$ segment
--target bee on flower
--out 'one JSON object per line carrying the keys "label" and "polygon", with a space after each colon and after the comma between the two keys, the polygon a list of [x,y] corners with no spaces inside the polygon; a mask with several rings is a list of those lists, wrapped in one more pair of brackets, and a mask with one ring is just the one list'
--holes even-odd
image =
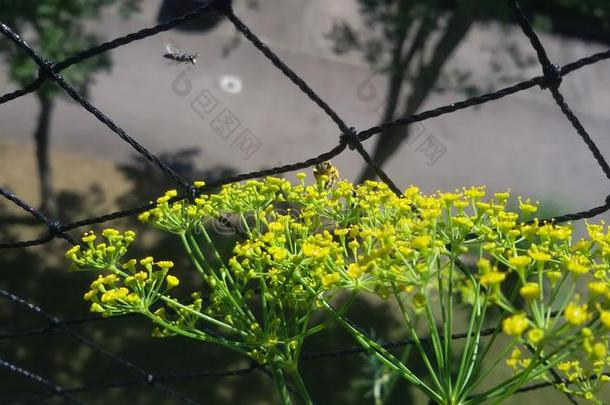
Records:
{"label": "bee on flower", "polygon": [[335,182],[339,180],[339,172],[330,162],[326,161],[316,165],[313,171],[314,176],[317,182],[324,184],[325,189],[331,188]]}

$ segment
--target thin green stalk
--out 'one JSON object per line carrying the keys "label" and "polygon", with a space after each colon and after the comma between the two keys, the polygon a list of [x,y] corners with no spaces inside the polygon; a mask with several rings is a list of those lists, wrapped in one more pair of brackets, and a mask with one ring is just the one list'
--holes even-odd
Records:
{"label": "thin green stalk", "polygon": [[202,267],[208,264],[205,262],[205,258],[201,255],[200,260],[203,260],[203,264],[199,262],[193,251],[193,249],[188,240],[187,236],[183,233],[182,233],[179,235],[184,248],[196,269],[204,279],[209,275],[217,278],[211,268],[209,268],[210,272],[209,273]]}
{"label": "thin green stalk", "polygon": [[[364,335],[341,317],[337,318],[337,320],[341,326],[343,326],[365,349],[368,352],[372,354],[384,364],[401,375],[410,382],[419,388],[431,399],[438,402],[442,401],[442,398],[426,384],[422,381],[394,356],[378,344]],[[322,301],[328,310],[332,312],[333,308],[326,302]]]}
{"label": "thin green stalk", "polygon": [[196,316],[205,321],[226,329],[230,331],[244,336],[249,335],[245,332],[237,329],[230,325],[201,313],[187,306],[186,306],[175,300],[166,296],[160,295],[159,298],[169,304],[180,308]]}
{"label": "thin green stalk", "polygon": [[[386,403],[391,395],[397,382],[399,377],[399,373],[391,373],[389,381],[385,386],[385,390],[383,392],[381,399],[381,403],[382,405]],[[405,364],[409,358],[413,347],[413,345],[406,345],[401,354],[400,359],[401,363]]]}
{"label": "thin green stalk", "polygon": [[295,384],[296,389],[302,401],[306,405],[313,405],[311,398],[304,382],[296,366],[288,369],[288,372]]}
{"label": "thin green stalk", "polygon": [[280,397],[282,405],[292,405],[292,401],[290,397],[289,393],[284,374],[281,368],[274,365],[270,366],[274,381]]}
{"label": "thin green stalk", "polygon": [[[475,302],[469,323],[464,351],[461,359],[455,386],[456,397],[459,398],[463,396],[463,390],[468,381],[473,370],[480,340],[480,331],[485,311],[480,309],[480,285],[477,284],[477,289],[475,292]],[[473,343],[472,336],[476,336]],[[477,320],[475,328],[475,319]]]}
{"label": "thin green stalk", "polygon": [[453,327],[453,280],[454,260],[450,260],[449,269],[449,276],[447,290],[447,304],[445,319],[446,317],[446,323],[444,326],[445,354],[444,352],[447,380],[446,384],[447,390],[447,398],[453,398],[453,384],[451,372],[451,368],[453,353],[453,343],[452,339]]}
{"label": "thin green stalk", "polygon": [[200,340],[207,342],[221,345],[229,349],[240,353],[247,356],[247,350],[242,349],[237,342],[233,342],[226,339],[210,336],[204,333],[196,331],[200,333],[189,332],[170,323],[155,315],[148,310],[140,312],[155,323],[160,325],[164,328],[184,337]]}
{"label": "thin green stalk", "polygon": [[[220,277],[216,276],[217,281],[222,281],[221,285],[224,287],[224,291],[238,313],[240,313],[245,318],[245,322],[258,322],[250,310],[237,286],[234,282],[228,270],[221,260],[216,248],[211,242],[202,224],[201,229],[204,234],[211,245],[211,249],[215,254],[215,256],[223,270]],[[198,257],[209,267],[211,272],[215,273],[213,267],[205,258],[199,247],[198,243],[190,232],[187,237],[187,240]],[[227,285],[226,280],[227,275],[232,288]]]}
{"label": "thin green stalk", "polygon": [[444,389],[434,369],[431,364],[426,352],[422,345],[420,340],[407,312],[403,302],[400,300],[396,286],[393,283],[394,295],[401,311],[403,317],[415,346],[429,373],[434,383],[440,391],[444,393]]}
{"label": "thin green stalk", "polygon": [[439,370],[444,378],[446,378],[445,372],[446,368],[444,363],[444,359],[441,340],[437,330],[436,321],[433,314],[430,302],[427,295],[425,298],[425,312],[431,339],[433,346],[437,363]]}
{"label": "thin green stalk", "polygon": [[[542,357],[538,363],[544,365],[532,375],[530,370],[528,373],[529,379],[532,380],[536,378],[540,375],[545,372],[570,355],[578,348],[573,349],[572,346],[578,347],[578,338],[573,338],[571,343],[565,344],[543,357]],[[464,405],[471,404],[479,404],[491,398],[494,398],[504,394],[508,389],[515,391],[521,386],[519,385],[515,385],[526,371],[522,372],[486,391],[471,398],[464,403]],[[529,366],[537,366],[536,361],[532,362]],[[563,353],[559,356],[555,357],[558,353]],[[552,362],[549,361],[553,358]],[[568,350],[565,348],[571,348]]]}

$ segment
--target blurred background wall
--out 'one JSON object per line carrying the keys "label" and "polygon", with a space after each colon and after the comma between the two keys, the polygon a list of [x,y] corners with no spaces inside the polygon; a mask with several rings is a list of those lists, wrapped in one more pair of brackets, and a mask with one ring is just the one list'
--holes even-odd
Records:
{"label": "blurred background wall", "polygon": [[[136,139],[190,179],[209,179],[304,160],[335,147],[340,136],[335,124],[225,21],[210,18],[112,50],[89,77],[79,77],[78,66],[65,71],[86,90],[88,99]],[[253,0],[235,2],[236,13],[294,70],[351,125],[361,130],[406,112],[422,111],[500,88],[540,74],[533,50],[504,7],[475,1],[423,2],[406,14],[393,14],[399,2],[367,2],[352,0]],[[484,184],[493,192],[511,188],[515,194],[542,201],[542,214],[553,215],[583,210],[602,204],[608,192],[604,176],[591,154],[547,92],[536,87],[491,103],[435,118],[387,137],[400,140],[379,155],[387,172],[402,189],[413,183],[427,192]],[[143,204],[171,185],[155,168],[137,158],[131,148],[78,105],[46,89],[54,103],[48,118],[49,170],[54,202],[50,207],[42,204],[35,136],[41,125],[41,99],[34,93],[0,106],[0,185],[67,222]],[[0,252],[0,287],[19,294],[61,316],[80,316],[87,311],[80,295],[89,279],[67,273],[62,257],[66,242],[57,241],[43,247]],[[162,370],[209,369],[243,365],[243,361],[219,350],[181,341],[151,341],[146,321],[128,319],[83,326],[83,331],[112,349],[150,368]],[[561,65],[608,48],[608,7],[585,1],[579,7],[567,2],[524,2],[553,61]],[[75,349],[67,336],[56,335],[15,341],[0,340],[0,354],[70,386],[128,375],[86,348]],[[603,61],[565,77],[561,91],[604,154],[610,154],[608,104],[610,100],[610,64]],[[99,8],[99,15],[74,17],[65,9],[60,18],[82,22],[81,30],[103,41],[156,24],[182,12],[198,3],[149,0],[135,5],[126,19],[116,4]],[[221,381],[199,380],[176,383],[183,391],[206,396],[204,403],[271,403],[269,380],[260,373]],[[318,398],[332,398],[332,404],[358,400],[367,389],[360,387],[363,360],[357,357],[303,364],[310,378],[337,379],[332,394],[319,387]],[[1,240],[29,239],[44,230],[3,200],[0,204]],[[84,398],[91,402],[172,403],[172,399],[157,399],[148,387],[104,391]],[[41,324],[36,318],[0,299],[0,334]],[[4,60],[0,64],[0,87],[2,94],[20,87],[15,78],[35,78],[35,70],[14,72],[15,52],[0,46]],[[403,27],[404,54],[423,25],[429,31],[398,79],[392,63],[392,50]],[[38,48],[53,39],[38,34],[34,23],[18,19],[19,5],[3,0],[0,12],[23,23],[16,28]],[[366,175],[361,157],[348,151],[333,161],[343,177],[354,181]],[[0,394],[36,393],[37,387],[0,369]],[[198,53],[197,66],[170,65],[161,57],[171,40],[187,53]],[[311,345],[311,350],[350,344],[339,331],[330,331]],[[178,247],[151,234],[149,244],[158,256],[172,256]],[[401,337],[391,318],[371,326],[380,337]],[[440,47],[449,28],[461,35],[445,48]],[[376,144],[378,135],[364,145],[373,153],[384,147]],[[57,49],[69,49],[70,36],[60,39]],[[125,220],[107,225],[138,227]],[[176,354],[187,350],[195,353],[186,360]],[[401,18],[414,20],[402,27]]]}

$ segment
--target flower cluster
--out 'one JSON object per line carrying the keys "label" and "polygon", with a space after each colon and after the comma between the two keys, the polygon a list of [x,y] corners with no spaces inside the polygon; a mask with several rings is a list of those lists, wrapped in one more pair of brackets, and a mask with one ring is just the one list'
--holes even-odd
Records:
{"label": "flower cluster", "polygon": [[179,284],[177,276],[167,274],[174,265],[171,261],[156,261],[151,257],[147,257],[139,261],[132,259],[122,263],[120,258],[127,253],[126,246],[135,240],[135,233],[131,230],[122,234],[114,229],[106,229],[101,233],[107,241],[95,244],[96,235],[92,232],[87,234],[81,239],[88,244],[88,250],[82,251],[78,245],[69,250],[66,255],[72,262],[72,268],[77,271],[98,270],[103,270],[107,272],[105,276],[99,275],[97,279],[91,283],[90,288],[84,295],[84,299],[91,302],[91,312],[100,313],[105,316],[118,315],[133,312],[145,312],[164,294]]}
{"label": "flower cluster", "polygon": [[[84,298],[92,303],[91,310],[108,315],[139,311],[157,323],[156,336],[180,335],[221,344],[278,369],[295,370],[304,339],[332,322],[338,322],[381,361],[435,401],[457,403],[466,398],[472,403],[505,399],[527,381],[551,378],[551,370],[562,372],[567,381],[559,389],[594,401],[610,367],[610,234],[604,224],[587,226],[589,237],[572,243],[572,227],[531,219],[539,207],[530,200],[518,199],[518,210],[508,209],[509,191],[488,195],[484,187],[472,187],[448,193],[423,194],[416,186],[397,196],[385,183],[367,181],[359,186],[339,179],[336,170],[329,176],[317,170],[314,184],[306,184],[306,175],[299,172],[297,184],[274,177],[223,186],[216,194],[203,194],[192,200],[175,201],[177,194],[173,189],[158,199],[156,207],[140,215],[141,220],[180,237],[186,253],[209,289],[191,292],[192,302],[185,304],[167,294],[179,281],[168,273],[172,262],[154,262],[151,257],[139,261],[123,259],[135,234],[105,229],[106,242],[94,244],[95,234],[85,234],[86,251],[77,246],[66,253],[77,270],[107,271],[94,282]],[[342,318],[355,294],[369,294],[395,300],[434,385],[430,385]],[[516,376],[478,394],[479,375],[487,375],[483,361],[490,348],[482,349],[481,330],[493,319],[487,315],[492,307],[502,315],[495,333],[504,333],[511,342],[501,351]],[[236,243],[230,258],[221,258],[205,225],[222,216],[244,231],[244,238]],[[454,369],[451,344],[454,313],[461,307],[469,308],[468,335],[458,371]],[[432,353],[421,344],[416,319],[426,318]],[[329,301],[339,293],[350,298],[344,306],[336,309]],[[326,319],[313,315],[327,313]]]}

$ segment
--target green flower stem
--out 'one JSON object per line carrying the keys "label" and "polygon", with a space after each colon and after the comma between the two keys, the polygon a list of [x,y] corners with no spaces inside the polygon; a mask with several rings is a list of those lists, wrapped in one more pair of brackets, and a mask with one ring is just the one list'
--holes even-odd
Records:
{"label": "green flower stem", "polygon": [[267,301],[266,297],[267,291],[266,284],[264,280],[265,279],[261,277],[259,280],[259,285],[261,290],[260,294],[261,304],[261,311],[263,315],[263,326],[265,329],[269,327],[269,319]]}
{"label": "green flower stem", "polygon": [[350,295],[346,303],[341,306],[338,310],[333,310],[330,318],[323,322],[313,327],[308,329],[306,333],[301,336],[306,337],[322,330],[332,323],[332,322],[336,322],[338,318],[342,317],[352,305],[354,300],[358,293],[354,291]]}
{"label": "green flower stem", "polygon": [[[430,398],[438,402],[443,399],[422,381],[394,356],[378,344],[370,339],[355,328],[342,317],[337,317],[337,322],[361,344],[365,350],[374,356],[391,369],[403,376],[407,380],[421,389]],[[324,305],[331,313],[335,311],[329,303],[322,299]]]}
{"label": "green flower stem", "polygon": [[[516,341],[513,339],[509,345],[506,345],[499,355],[491,362],[491,366],[489,367],[481,374],[478,377],[471,385],[473,389],[477,387],[495,368],[503,359],[505,359],[507,354],[515,347]],[[481,356],[481,360],[485,358],[484,356]]]}
{"label": "green flower stem", "polygon": [[437,362],[438,369],[441,374],[441,379],[445,380],[450,377],[447,376],[445,372],[446,372],[445,360],[443,353],[442,344],[437,328],[436,324],[436,320],[433,314],[429,298],[429,297],[426,293],[425,298],[425,311],[428,327],[433,348]]}
{"label": "green flower stem", "polygon": [[424,348],[418,336],[417,337],[417,332],[404,306],[404,304],[398,295],[398,292],[395,285],[393,285],[394,291],[394,295],[401,311],[401,313],[406,324],[417,351],[424,363],[427,368],[430,375],[434,383],[441,392],[444,392],[443,387],[441,383],[438,378],[437,374],[432,366]]}
{"label": "green flower stem", "polygon": [[306,405],[313,405],[311,398],[302,378],[295,364],[293,367],[289,367],[287,371],[294,382],[295,383],[295,387],[302,401]]}
{"label": "green flower stem", "polygon": [[[201,251],[197,242],[190,231],[186,237],[187,242],[196,255],[209,268],[211,273],[215,276],[216,280],[220,283],[223,288],[225,294],[229,299],[233,305],[234,309],[244,318],[245,323],[252,322],[256,322],[256,319],[247,306],[239,290],[235,285],[227,268],[223,265],[220,277],[214,272],[213,267],[205,258],[205,257]],[[216,253],[216,255],[220,263],[222,262],[218,253],[214,245],[212,245],[211,250]],[[228,275],[231,283],[232,287],[229,287],[226,282],[225,275]],[[207,235],[205,228],[201,225],[202,232]],[[239,302],[237,302],[234,294],[236,295]],[[247,312],[244,311],[244,307]]]}
{"label": "green flower stem", "polygon": [[245,217],[244,217],[243,213],[240,213],[240,219],[246,230],[247,235],[251,238],[253,236],[250,228]]}
{"label": "green flower stem", "polygon": [[169,304],[180,308],[192,314],[205,321],[226,329],[234,333],[238,334],[242,336],[248,336],[247,333],[223,322],[208,316],[189,307],[184,305],[177,301],[169,297],[163,295],[159,295],[159,298]]}
{"label": "green flower stem", "polygon": [[[211,276],[218,280],[218,279],[212,268],[208,265],[203,256],[200,257],[200,261],[201,259],[204,264],[200,263],[193,251],[193,249],[185,233],[178,234],[179,235],[184,248],[191,261],[204,280],[209,276]],[[208,272],[203,267],[203,266],[207,267]]]}
{"label": "green flower stem", "polygon": [[281,401],[282,405],[292,405],[292,401],[290,397],[287,385],[284,374],[281,368],[272,364],[270,367],[276,387],[280,396]]}
{"label": "green flower stem", "polygon": [[469,323],[464,351],[461,360],[455,385],[455,396],[458,400],[467,395],[472,389],[466,388],[473,372],[476,363],[477,355],[480,344],[482,324],[485,316],[487,300],[486,299],[481,307],[480,302],[480,284],[477,284],[477,288],[475,292],[475,301]]}
{"label": "green flower stem", "polygon": [[247,351],[240,347],[238,343],[226,339],[210,336],[202,332],[196,333],[190,332],[171,324],[160,317],[155,315],[147,309],[141,312],[141,313],[150,319],[155,323],[163,327],[164,328],[184,337],[200,340],[211,343],[218,344],[244,355],[248,355]]}
{"label": "green flower stem", "polygon": [[[502,382],[485,392],[474,396],[464,402],[464,405],[477,404],[484,402],[490,399],[499,397],[510,391],[511,394],[521,387],[523,383],[528,382],[522,378],[525,374],[526,380],[533,380],[572,354],[577,349],[570,347],[579,345],[579,338],[574,338],[571,342],[563,345],[544,357],[541,358],[537,361],[532,361],[528,368],[509,379]],[[532,374],[533,368],[541,364],[543,365]],[[499,403],[497,400],[495,403]]]}
{"label": "green flower stem", "polygon": [[[454,263],[455,257],[451,257],[449,265],[449,269],[446,302],[444,316],[445,319],[443,327],[444,333],[444,361],[446,369],[446,392],[447,398],[453,398],[453,385],[451,369],[453,354],[453,342],[452,338],[453,328],[453,281]],[[439,288],[442,296],[443,291]]]}
{"label": "green flower stem", "polygon": [[[386,404],[394,390],[400,376],[398,373],[391,373],[389,377],[389,381],[385,384],[385,388],[382,394],[380,402],[381,405]],[[407,362],[411,354],[414,345],[407,345],[403,350],[400,357],[400,361],[403,365]]]}

